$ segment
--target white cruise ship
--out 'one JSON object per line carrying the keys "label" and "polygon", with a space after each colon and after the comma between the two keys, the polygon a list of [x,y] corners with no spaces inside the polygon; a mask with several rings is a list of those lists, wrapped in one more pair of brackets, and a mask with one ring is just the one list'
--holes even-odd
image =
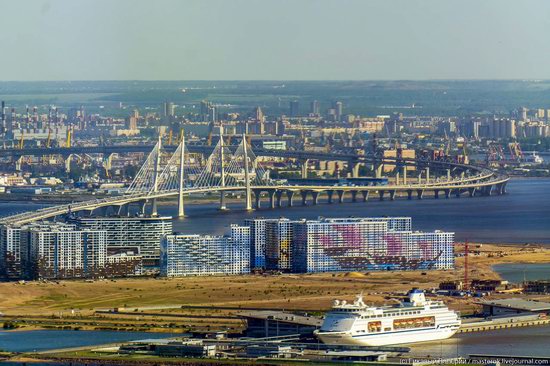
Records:
{"label": "white cruise ship", "polygon": [[395,306],[387,307],[369,307],[364,303],[361,295],[352,303],[335,300],[333,309],[327,313],[321,328],[314,333],[323,343],[333,345],[348,345],[379,346],[439,340],[448,338],[455,334],[461,323],[458,313],[449,309],[443,302],[426,300],[424,293],[418,289],[410,291],[406,300]]}

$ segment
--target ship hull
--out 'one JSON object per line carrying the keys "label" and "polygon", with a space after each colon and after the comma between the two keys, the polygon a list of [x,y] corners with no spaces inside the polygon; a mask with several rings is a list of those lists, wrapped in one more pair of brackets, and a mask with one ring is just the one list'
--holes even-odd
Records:
{"label": "ship hull", "polygon": [[455,329],[451,328],[443,329],[427,329],[410,331],[390,332],[378,334],[358,335],[352,335],[348,332],[315,332],[316,336],[324,343],[330,345],[345,345],[368,346],[382,346],[402,344],[424,342],[440,340],[446,339],[451,337],[457,332],[458,327]]}

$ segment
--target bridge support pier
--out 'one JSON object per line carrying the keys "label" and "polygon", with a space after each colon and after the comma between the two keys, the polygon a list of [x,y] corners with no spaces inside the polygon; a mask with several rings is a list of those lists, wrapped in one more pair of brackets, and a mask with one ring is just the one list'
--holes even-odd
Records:
{"label": "bridge support pier", "polygon": [[501,183],[496,185],[496,191],[498,195],[502,195],[506,193],[505,186],[505,184]]}
{"label": "bridge support pier", "polygon": [[219,210],[223,211],[228,209],[227,208],[225,201],[225,193],[226,192],[222,191],[220,193],[220,203]]}
{"label": "bridge support pier", "polygon": [[276,207],[280,208],[281,206],[282,208],[282,199],[283,191],[278,190],[275,194],[276,198]]}
{"label": "bridge support pier", "polygon": [[158,216],[158,210],[157,199],[155,198],[153,198],[152,203],[152,207],[151,216]]}
{"label": "bridge support pier", "polygon": [[330,204],[334,203],[333,202],[333,197],[334,191],[332,190],[328,190],[327,192],[326,190],[327,198],[328,196],[327,201]]}
{"label": "bridge support pier", "polygon": [[[73,155],[71,154],[69,154],[65,160],[65,171],[66,173],[70,173],[71,169],[71,163]],[[22,159],[22,158],[23,157],[19,158]]]}
{"label": "bridge support pier", "polygon": [[349,172],[352,178],[357,178],[359,177],[359,173],[360,163],[356,161],[350,161],[348,164],[348,166]]}
{"label": "bridge support pier", "polygon": [[423,196],[424,190],[419,189],[418,191],[417,189],[417,199],[421,200],[422,198],[423,200]]}
{"label": "bridge support pier", "polygon": [[434,197],[435,199],[439,199],[439,190],[434,190]]}
{"label": "bridge support pier", "polygon": [[289,207],[293,207],[293,200],[295,192],[293,191],[288,190],[286,191],[288,203],[287,206]]}
{"label": "bridge support pier", "polygon": [[275,208],[276,200],[276,192],[275,190],[271,190],[266,193],[268,193],[269,199],[270,208],[274,209]]}
{"label": "bridge support pier", "polygon": [[308,177],[308,169],[309,159],[305,159],[301,160],[301,178],[303,179],[307,179]]}
{"label": "bridge support pier", "polygon": [[455,196],[456,198],[460,198],[461,192],[461,191],[458,187],[455,191]]}
{"label": "bridge support pier", "polygon": [[450,198],[450,189],[445,189],[444,192],[445,198],[448,199]]}
{"label": "bridge support pier", "polygon": [[354,190],[354,191],[349,192],[351,193],[352,202],[354,203],[357,202],[357,194],[358,192]]}
{"label": "bridge support pier", "polygon": [[384,200],[384,192],[385,194],[384,190],[380,190],[378,191],[379,195],[379,200],[382,201]]}
{"label": "bridge support pier", "polygon": [[390,196],[390,200],[392,201],[395,200],[396,191],[394,190],[390,190],[389,192]]}
{"label": "bridge support pier", "polygon": [[321,192],[315,191],[311,191],[312,199],[312,204],[314,205],[318,205],[318,200],[320,193]]}
{"label": "bridge support pier", "polygon": [[307,197],[308,191],[302,191],[300,192],[302,199],[301,203],[303,207],[307,205]]}
{"label": "bridge support pier", "polygon": [[15,170],[18,171],[22,171],[23,161],[23,156],[20,156],[15,162]]}
{"label": "bridge support pier", "polygon": [[476,192],[476,188],[474,187],[470,187],[472,188],[468,188],[469,197],[474,197]]}
{"label": "bridge support pier", "polygon": [[346,193],[342,190],[335,191],[337,192],[338,199],[338,203],[340,203],[340,204],[344,202],[344,193]]}
{"label": "bridge support pier", "polygon": [[363,201],[363,202],[367,202],[369,197],[369,191],[362,191]]}
{"label": "bridge support pier", "polygon": [[119,206],[118,205],[118,209],[117,214],[120,216],[128,216],[129,214],[129,204],[123,204]]}
{"label": "bridge support pier", "polygon": [[375,178],[379,179],[380,178],[382,177],[382,171],[383,165],[380,163],[378,162],[373,165],[373,169],[375,172]]}
{"label": "bridge support pier", "polygon": [[412,196],[413,192],[412,190],[407,190],[407,198],[408,200],[412,200]]}
{"label": "bridge support pier", "polygon": [[260,209],[261,207],[261,193],[263,193],[259,190],[253,190],[253,192],[255,200],[255,207],[256,209]]}

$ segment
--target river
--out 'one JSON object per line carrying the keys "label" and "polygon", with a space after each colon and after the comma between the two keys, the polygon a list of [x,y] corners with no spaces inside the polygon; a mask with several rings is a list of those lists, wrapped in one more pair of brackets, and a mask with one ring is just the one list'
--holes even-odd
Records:
{"label": "river", "polygon": [[[372,198],[367,203],[322,204],[315,206],[296,206],[292,208],[264,209],[248,212],[244,211],[242,204],[230,204],[227,211],[218,211],[216,204],[195,204],[186,206],[186,219],[174,221],[174,229],[183,233],[212,234],[222,234],[228,230],[230,223],[242,223],[245,218],[260,217],[316,218],[320,216],[330,217],[369,216],[412,216],[414,229],[426,231],[438,229],[455,232],[457,240],[466,240],[489,243],[535,243],[550,244],[550,179],[514,179],[507,185],[508,195],[487,197],[436,199],[383,201]],[[17,203],[0,203],[2,215],[42,207],[32,203]],[[170,205],[160,205],[159,212],[165,215],[176,215],[177,207]]]}
{"label": "river", "polygon": [[179,334],[163,333],[135,332],[99,331],[47,330],[33,330],[29,331],[19,330],[14,331],[0,331],[0,349],[5,351],[14,352],[32,352],[85,346],[89,346],[146,339],[156,339],[174,337]]}

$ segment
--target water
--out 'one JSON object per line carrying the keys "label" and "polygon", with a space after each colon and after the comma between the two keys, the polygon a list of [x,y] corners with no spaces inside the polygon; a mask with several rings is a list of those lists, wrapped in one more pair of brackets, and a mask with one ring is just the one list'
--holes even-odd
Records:
{"label": "water", "polygon": [[78,331],[56,330],[33,330],[31,331],[0,331],[0,350],[15,352],[29,352],[86,346],[100,345],[105,344],[145,339],[155,339],[175,337],[179,334],[163,333],[131,332],[101,331]]}
{"label": "water", "polygon": [[519,283],[525,281],[546,280],[550,280],[550,264],[540,264],[518,263],[510,263],[508,264],[498,264],[493,266],[493,269],[505,280],[515,283]]}
{"label": "water", "polygon": [[[183,233],[212,234],[222,234],[228,231],[229,225],[233,223],[242,223],[245,218],[262,217],[315,218],[319,216],[332,217],[365,216],[412,216],[414,229],[426,231],[438,229],[455,232],[457,240],[466,240],[489,243],[531,243],[550,244],[550,179],[514,179],[507,186],[508,194],[503,196],[463,198],[411,200],[380,201],[373,197],[366,203],[322,204],[315,206],[296,206],[292,208],[264,209],[248,212],[244,211],[242,204],[229,204],[230,211],[219,212],[216,204],[186,205],[187,218],[174,221],[174,229]],[[31,203],[10,203],[0,203],[0,213],[5,214],[37,209],[41,206]],[[177,215],[176,205],[159,206],[159,213],[166,215]]]}
{"label": "water", "polygon": [[428,356],[448,358],[457,357],[465,357],[471,354],[530,356],[550,356],[550,326],[542,326],[538,327],[533,327],[513,328],[505,330],[500,330],[484,332],[459,334],[451,338],[442,341],[423,343],[409,346],[411,349],[410,356],[419,358]]}
{"label": "water", "polygon": [[[455,232],[457,240],[466,240],[489,243],[539,243],[550,244],[550,179],[517,179],[510,182],[507,187],[509,194],[503,196],[463,198],[411,200],[380,201],[373,197],[367,203],[321,204],[317,206],[296,206],[292,208],[266,209],[249,212],[243,211],[242,205],[229,205],[230,211],[220,212],[215,204],[203,205],[188,205],[186,209],[187,219],[175,221],[173,229],[186,233],[199,233],[221,234],[227,231],[230,223],[242,223],[244,219],[261,216],[273,218],[283,216],[290,218],[344,217],[351,216],[412,216],[414,229],[426,231],[438,229]],[[176,207],[164,206],[159,209],[162,214],[173,215],[177,214]]]}

